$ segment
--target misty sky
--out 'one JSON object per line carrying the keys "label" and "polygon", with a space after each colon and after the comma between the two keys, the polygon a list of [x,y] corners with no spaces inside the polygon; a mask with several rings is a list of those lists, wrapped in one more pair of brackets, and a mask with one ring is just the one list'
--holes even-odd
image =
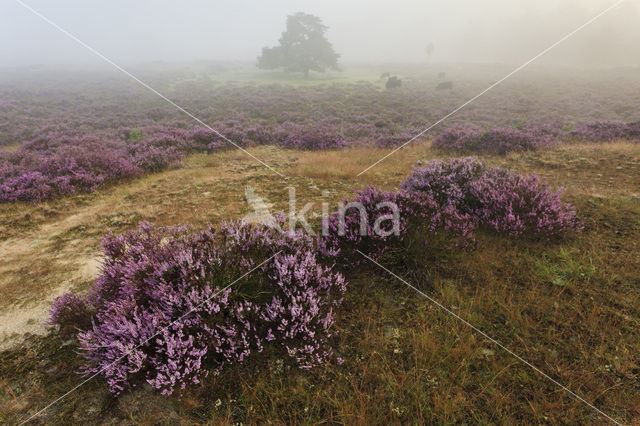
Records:
{"label": "misty sky", "polygon": [[[288,14],[302,11],[320,16],[329,28],[328,37],[341,57],[341,63],[426,62],[426,44],[434,42],[433,62],[524,62],[614,2],[616,0],[439,0],[294,1],[286,0],[253,1],[157,0],[111,0],[106,2],[71,0],[23,0],[28,4],[114,61],[125,64],[153,61],[231,60],[254,61],[263,46],[277,44]],[[0,67],[46,64],[51,65],[73,64],[92,65],[101,63],[94,55],[12,0],[0,0]],[[573,37],[543,59],[548,62],[615,66],[640,64],[640,0],[629,0]]]}

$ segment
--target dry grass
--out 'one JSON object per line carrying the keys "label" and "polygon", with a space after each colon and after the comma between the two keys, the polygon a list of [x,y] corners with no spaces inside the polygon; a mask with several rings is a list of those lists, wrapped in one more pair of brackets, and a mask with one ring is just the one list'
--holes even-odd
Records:
{"label": "dry grass", "polygon": [[[330,364],[308,372],[280,369],[276,360],[265,354],[189,390],[182,398],[160,398],[144,387],[113,401],[97,379],[46,413],[43,422],[232,424],[237,423],[337,423],[360,424],[397,423],[603,424],[603,417],[380,270],[370,267],[348,272],[350,288],[338,322],[341,332],[336,348],[345,360],[344,366]],[[553,150],[484,158],[488,163],[543,175],[555,186],[566,186],[565,198],[574,203],[587,229],[574,238],[559,242],[513,241],[493,235],[481,235],[478,249],[435,262],[425,262],[419,251],[387,260],[390,268],[612,416],[627,424],[640,422],[640,214],[640,145],[621,141],[610,144],[571,144]],[[245,214],[244,187],[251,186],[278,209],[286,209],[287,185],[296,187],[300,206],[309,201],[319,202],[321,190],[329,189],[331,204],[368,183],[395,188],[416,161],[438,157],[426,144],[408,147],[355,180],[354,176],[385,152],[366,148],[337,152],[301,152],[262,147],[253,152],[289,177],[285,181],[237,152],[189,157],[184,167],[86,195],[40,205],[0,205],[1,225],[6,232],[0,249],[1,313],[18,302],[27,307],[65,281],[82,290],[91,282],[79,273],[83,260],[96,253],[99,237],[108,231],[121,232],[146,219],[159,224],[189,222],[197,226]],[[13,423],[80,382],[72,343],[55,335],[29,339],[24,345],[0,354],[0,422]]]}
{"label": "dry grass", "polygon": [[397,178],[406,175],[408,168],[420,159],[425,160],[441,157],[438,153],[430,150],[430,142],[420,142],[416,141],[395,153],[359,177],[356,176],[365,169],[389,153],[390,149],[362,148],[352,148],[339,151],[313,152],[295,152],[295,165],[284,171],[291,176],[303,176],[324,181],[338,179],[351,181],[355,180],[359,184],[388,183],[390,179]]}

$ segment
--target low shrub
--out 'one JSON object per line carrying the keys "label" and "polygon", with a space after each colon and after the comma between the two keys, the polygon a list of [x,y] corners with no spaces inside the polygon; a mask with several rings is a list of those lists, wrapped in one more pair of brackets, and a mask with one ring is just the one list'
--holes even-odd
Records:
{"label": "low shrub", "polygon": [[292,149],[313,150],[317,150],[340,149],[346,147],[346,142],[344,136],[337,131],[334,127],[320,124],[315,126],[306,126],[289,123],[284,123],[277,132],[276,137],[276,143],[284,147]]}
{"label": "low shrub", "polygon": [[[116,394],[144,380],[166,395],[181,390],[191,383],[197,383],[211,371],[217,374],[227,365],[242,362],[251,354],[268,348],[289,355],[300,368],[310,368],[327,360],[333,354],[327,339],[333,334],[334,310],[341,301],[346,286],[341,275],[318,263],[313,240],[301,233],[280,233],[267,227],[233,223],[196,232],[187,227],[157,228],[143,222],[138,229],[119,236],[108,235],[103,241],[104,261],[101,273],[89,295],[83,300],[68,294],[53,303],[51,322],[62,326],[90,322],[90,326],[78,333],[79,351],[86,361],[82,370],[85,375],[99,373],[106,378],[111,391]],[[79,305],[86,306],[84,319],[67,314]],[[243,279],[237,280],[253,268],[258,268]],[[259,263],[275,255],[273,259],[261,265]]]}
{"label": "low shrub", "polygon": [[[0,202],[15,201],[32,201],[36,202],[77,193],[93,191],[102,184],[139,176],[144,172],[144,168],[135,163],[115,142],[88,135],[74,136],[51,134],[45,137],[40,137],[15,152],[9,153],[0,153]],[[145,151],[141,156],[148,155]]]}
{"label": "low shrub", "polygon": [[571,131],[570,135],[582,140],[595,141],[610,141],[620,139],[640,140],[640,121],[637,121],[628,123],[612,121],[606,121],[597,120],[593,121],[583,122],[577,124],[575,130]]}
{"label": "low shrub", "polygon": [[382,191],[371,186],[357,192],[353,199],[343,201],[341,208],[329,217],[319,241],[319,250],[327,262],[345,266],[357,265],[365,261],[358,250],[377,260],[387,252],[414,242],[416,238],[422,240],[421,253],[439,253],[450,248],[473,245],[474,241],[473,230],[480,226],[514,237],[526,235],[549,239],[582,229],[573,206],[561,200],[561,190],[554,191],[536,175],[522,176],[501,168],[487,168],[475,158],[467,157],[444,161],[437,160],[420,167],[415,167],[411,175],[406,178],[399,191]]}
{"label": "low shrub", "polygon": [[561,190],[554,191],[542,179],[535,175],[523,176],[501,168],[487,168],[475,158],[469,157],[444,162],[438,160],[421,167],[415,168],[411,175],[403,182],[401,188],[409,193],[420,194],[435,199],[440,206],[450,206],[461,215],[466,215],[478,226],[485,226],[495,231],[515,236],[526,234],[548,239],[582,228],[572,205],[561,201]]}
{"label": "low shrub", "polygon": [[408,127],[401,129],[397,129],[392,133],[388,133],[390,129],[394,129],[395,128],[391,125],[380,128],[376,127],[378,133],[382,129],[382,135],[376,137],[374,143],[375,147],[388,149],[393,148],[397,148],[407,143],[418,135],[423,129],[415,127]]}
{"label": "low shrub", "polygon": [[573,206],[561,200],[562,190],[553,191],[551,187],[536,175],[522,176],[501,168],[488,168],[480,178],[469,185],[469,194],[476,207],[471,212],[478,224],[484,225],[497,232],[506,234],[515,237],[525,234],[537,235],[546,238],[553,238],[582,228]]}
{"label": "low shrub", "polygon": [[46,325],[60,325],[64,328],[73,329],[88,327],[90,324],[90,320],[92,313],[84,298],[74,294],[71,292],[67,292],[55,299],[49,310],[49,318]]}
{"label": "low shrub", "polygon": [[342,266],[358,265],[366,261],[357,250],[361,251],[374,259],[380,259],[384,253],[401,245],[407,236],[418,233],[423,240],[425,250],[446,248],[470,244],[473,240],[472,232],[473,225],[467,216],[461,215],[453,206],[443,206],[429,196],[403,191],[382,191],[372,186],[357,192],[352,200],[344,200],[341,209],[330,216],[326,228],[319,240],[319,251],[330,262],[335,262]]}
{"label": "low shrub", "polygon": [[476,157],[463,157],[447,161],[437,160],[432,161],[423,166],[414,167],[412,173],[401,183],[401,189],[409,193],[418,194],[434,199],[440,206],[453,206],[468,213],[471,209],[473,201],[469,196],[469,184],[479,178],[485,170],[483,165]]}
{"label": "low shrub", "polygon": [[551,136],[541,129],[533,128],[518,129],[499,127],[486,131],[482,131],[476,127],[469,126],[449,129],[440,134],[431,145],[435,148],[460,153],[471,153],[501,155],[511,152],[531,151],[550,146],[552,142]]}

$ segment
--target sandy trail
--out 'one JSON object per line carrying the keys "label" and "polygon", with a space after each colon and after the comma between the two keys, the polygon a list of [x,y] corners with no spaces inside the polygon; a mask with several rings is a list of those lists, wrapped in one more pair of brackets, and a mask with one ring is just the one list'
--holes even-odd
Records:
{"label": "sandy trail", "polygon": [[91,281],[99,270],[99,260],[92,254],[87,252],[87,247],[97,243],[94,238],[83,240],[66,238],[62,244],[59,240],[75,227],[90,224],[100,207],[86,207],[80,212],[42,225],[32,232],[19,238],[10,238],[0,243],[0,350],[11,348],[22,341],[27,334],[42,335],[47,334],[50,328],[42,324],[47,320],[50,303],[53,299],[70,290],[79,284]]}

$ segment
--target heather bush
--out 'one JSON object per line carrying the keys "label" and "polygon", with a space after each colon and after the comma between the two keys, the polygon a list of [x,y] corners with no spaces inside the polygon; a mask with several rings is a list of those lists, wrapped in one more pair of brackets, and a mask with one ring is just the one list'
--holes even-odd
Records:
{"label": "heather bush", "polygon": [[109,183],[142,175],[143,169],[132,162],[118,146],[116,142],[103,140],[91,135],[74,136],[50,134],[45,137],[39,137],[12,153],[0,153],[0,202],[13,201],[39,201],[80,192],[91,192],[104,183]]}
{"label": "heather bush", "polygon": [[552,238],[573,231],[581,229],[581,225],[576,216],[575,209],[569,204],[561,200],[561,189],[554,191],[545,182],[535,175],[522,176],[504,169],[496,168],[488,168],[479,179],[469,185],[470,197],[475,200],[478,207],[472,211],[478,223],[487,226],[497,232],[507,234],[514,237],[527,233],[541,236],[545,238]]}
{"label": "heather bush", "polygon": [[447,162],[433,161],[422,167],[417,167],[401,186],[403,190],[413,194],[421,194],[436,201],[441,206],[448,206],[456,210],[458,214],[469,218],[478,226],[485,226],[495,231],[515,236],[526,234],[546,238],[550,238],[581,229],[573,207],[561,200],[561,190],[554,191],[541,179],[535,175],[523,176],[501,168],[487,168],[475,158],[470,157],[451,160]]}
{"label": "heather bush", "polygon": [[415,169],[402,183],[400,191],[382,191],[371,186],[357,192],[353,199],[343,201],[340,209],[329,217],[319,241],[319,250],[327,262],[333,262],[343,266],[357,265],[364,262],[358,250],[378,260],[386,253],[421,239],[421,252],[435,254],[454,247],[468,246],[474,243],[473,231],[477,227],[483,227],[515,237],[526,234],[543,238],[551,238],[582,229],[573,207],[560,199],[561,190],[554,191],[536,175],[524,176],[499,168],[487,168],[475,158],[468,157],[444,161],[436,160]]}
{"label": "heather bush", "polygon": [[575,130],[571,131],[570,135],[579,139],[593,141],[610,141],[618,139],[640,140],[640,121],[627,123],[612,121],[595,120],[591,121],[578,123]]}
{"label": "heather bush", "polygon": [[35,171],[30,171],[14,177],[5,177],[0,185],[0,202],[23,201],[28,201],[43,200],[52,198],[54,191],[47,178],[39,172]]}
{"label": "heather bush", "polygon": [[468,187],[470,183],[478,179],[484,171],[484,166],[479,160],[473,157],[463,157],[447,161],[437,160],[432,161],[423,166],[415,167],[410,175],[401,183],[401,189],[410,193],[421,194],[433,199],[441,206],[453,206],[464,211],[468,212],[472,209],[473,200],[468,196],[469,192]]}
{"label": "heather bush", "polygon": [[215,132],[209,129],[205,128],[198,128],[193,130],[190,136],[196,146],[200,146],[208,152],[212,152],[220,150],[229,145],[229,143],[222,138]]}
{"label": "heather bush", "polygon": [[464,151],[468,139],[474,138],[482,132],[481,128],[468,123],[463,126],[451,127],[441,132],[438,136],[432,143],[432,147],[437,149],[448,150],[456,152],[460,152]]}
{"label": "heather bush", "polygon": [[481,153],[499,155],[503,155],[509,152],[517,152],[535,150],[551,145],[551,137],[541,130],[533,128],[516,129],[499,127],[486,131],[481,131],[477,128],[471,127],[466,127],[461,129],[448,129],[435,139],[432,146],[435,148],[450,151],[464,153]]}
{"label": "heather bush", "polygon": [[92,192],[102,185],[140,176],[144,174],[178,166],[185,154],[191,150],[189,142],[182,137],[174,133],[155,134],[138,141],[121,141],[78,133],[59,133],[52,132],[39,136],[28,142],[15,152],[9,153],[0,153],[0,202],[15,201],[30,201],[37,202],[57,197],[81,193]]}
{"label": "heather bush", "polygon": [[410,140],[414,135],[407,136],[403,134],[398,135],[389,135],[379,136],[375,141],[374,145],[379,148],[396,148],[400,146]]}
{"label": "heather bush", "polygon": [[324,125],[306,126],[289,123],[284,123],[281,127],[278,133],[278,143],[282,146],[293,149],[314,150],[341,149],[345,147],[346,145],[344,136],[338,132],[335,128]]}
{"label": "heather bush", "polygon": [[448,248],[470,244],[473,240],[472,231],[474,227],[468,217],[459,214],[456,209],[450,206],[443,206],[427,195],[402,191],[382,191],[370,185],[357,193],[351,201],[344,200],[340,209],[329,217],[326,228],[319,240],[319,252],[330,262],[334,262],[344,266],[358,265],[364,261],[357,249],[375,259],[380,259],[383,254],[390,250],[400,247],[408,235],[418,234],[424,244],[424,250]]}
{"label": "heather bush", "polygon": [[[378,122],[376,122],[376,129],[377,130],[370,132],[378,136],[375,139],[374,145],[379,148],[396,148],[406,143],[422,131],[422,129],[418,127],[410,127],[394,130],[399,126]],[[378,124],[384,124],[383,126],[378,126]]]}
{"label": "heather bush", "polygon": [[[184,389],[189,383],[197,383],[210,372],[218,374],[225,366],[243,361],[249,356],[266,348],[288,355],[300,368],[310,368],[327,360],[333,354],[328,341],[333,332],[334,310],[341,302],[345,284],[341,275],[318,263],[313,240],[301,233],[280,233],[270,228],[230,222],[217,229],[211,227],[197,233],[188,227],[157,228],[143,223],[138,229],[119,236],[108,235],[104,240],[104,265],[93,289],[83,301],[67,294],[55,302],[51,322],[63,325],[90,320],[92,324],[78,334],[80,352],[85,359],[83,374],[99,373],[105,377],[111,391],[116,394],[144,380],[166,395]],[[71,317],[65,313],[82,302],[88,307],[83,313],[91,318]],[[257,269],[232,285],[228,286],[253,268]],[[275,255],[273,259],[259,266],[261,262]]]}
{"label": "heather bush", "polygon": [[49,318],[46,324],[51,325],[59,325],[73,329],[86,327],[90,325],[91,311],[84,298],[74,294],[71,292],[67,292],[55,299],[49,310]]}

